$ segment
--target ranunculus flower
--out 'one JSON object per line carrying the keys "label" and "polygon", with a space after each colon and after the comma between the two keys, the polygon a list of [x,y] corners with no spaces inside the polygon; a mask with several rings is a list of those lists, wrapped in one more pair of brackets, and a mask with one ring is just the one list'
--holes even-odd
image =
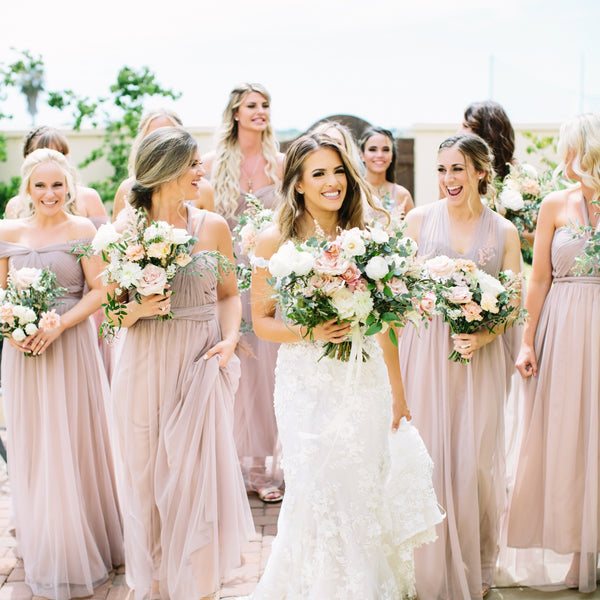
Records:
{"label": "ranunculus flower", "polygon": [[480,321],[484,318],[481,315],[481,307],[475,302],[472,301],[462,305],[462,316],[464,316],[467,322]]}
{"label": "ranunculus flower", "polygon": [[141,244],[134,244],[126,248],[125,254],[126,258],[130,261],[138,261],[144,258],[145,253],[144,248]]}
{"label": "ranunculus flower", "polygon": [[175,261],[179,267],[184,267],[189,264],[192,260],[191,256],[189,254],[185,253],[181,253],[176,256],[176,257]]}
{"label": "ranunculus flower", "polygon": [[15,341],[19,342],[23,341],[26,337],[26,335],[22,328],[17,328],[12,332],[12,336]]}
{"label": "ranunculus flower", "polygon": [[165,258],[169,253],[171,248],[171,244],[166,242],[155,242],[150,244],[147,248],[147,255],[152,258],[156,258],[161,259]]}
{"label": "ranunculus flower", "polygon": [[486,292],[482,294],[481,301],[481,305],[482,309],[488,312],[493,313],[498,313],[499,309],[497,305],[497,298],[493,295]]}
{"label": "ranunculus flower", "polygon": [[34,334],[38,331],[38,327],[33,323],[31,322],[26,324],[25,328],[25,332],[28,336]]}
{"label": "ranunculus flower", "polygon": [[375,280],[381,279],[387,275],[389,271],[389,266],[386,260],[381,256],[375,256],[370,259],[365,267],[365,271],[368,277]]}
{"label": "ranunculus flower", "polygon": [[448,279],[454,273],[455,267],[454,261],[445,255],[440,255],[426,261],[425,266],[429,273],[432,279],[438,281]]}
{"label": "ranunculus flower", "polygon": [[55,310],[49,310],[51,311],[43,312],[41,315],[38,325],[40,329],[49,330],[55,329],[60,326],[60,315],[57,314]]}
{"label": "ranunculus flower", "polygon": [[108,222],[100,226],[92,242],[92,247],[95,253],[99,254],[107,249],[109,245],[116,242],[121,238],[121,234],[117,232],[114,226]]}
{"label": "ranunculus flower", "polygon": [[335,292],[331,297],[331,301],[338,313],[340,319],[351,319],[354,315],[354,294],[346,287],[342,287]]}
{"label": "ranunculus flower", "polygon": [[140,294],[147,296],[154,294],[163,294],[167,283],[167,276],[164,269],[155,265],[149,264],[142,269],[142,277],[137,288]]}
{"label": "ranunculus flower", "polygon": [[525,205],[522,195],[516,190],[508,188],[506,188],[499,194],[499,199],[502,205],[507,209],[514,211],[518,211],[523,209]]}
{"label": "ranunculus flower", "polygon": [[42,272],[40,269],[29,267],[24,267],[17,270],[11,270],[10,274],[10,278],[17,288],[19,292],[28,287],[35,287],[36,284],[39,283]]}

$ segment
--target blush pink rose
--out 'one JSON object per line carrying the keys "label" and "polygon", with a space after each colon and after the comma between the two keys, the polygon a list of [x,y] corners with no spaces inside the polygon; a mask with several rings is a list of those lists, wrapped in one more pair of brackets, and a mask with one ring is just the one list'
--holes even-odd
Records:
{"label": "blush pink rose", "polygon": [[423,313],[428,315],[432,314],[435,308],[436,300],[435,292],[429,291],[424,294],[424,295],[419,304],[419,310]]}
{"label": "blush pink rose", "polygon": [[444,294],[448,301],[457,304],[466,304],[472,300],[472,292],[465,286],[456,286],[450,291]]}
{"label": "blush pink rose", "polygon": [[9,303],[5,303],[0,306],[0,321],[11,324],[14,320],[13,304]]}
{"label": "blush pink rose", "polygon": [[355,292],[355,291],[366,292],[368,288],[368,282],[362,276],[360,278],[348,284],[350,291]]}
{"label": "blush pink rose", "polygon": [[522,191],[527,194],[531,195],[536,196],[540,194],[540,187],[537,181],[533,179],[527,178],[522,183]]}
{"label": "blush pink rose", "polygon": [[60,324],[60,315],[57,314],[55,310],[50,310],[42,313],[38,324],[39,328],[45,330],[52,330],[57,328]]}
{"label": "blush pink rose", "polygon": [[155,265],[149,264],[142,271],[142,278],[138,286],[139,293],[145,296],[156,294],[163,294],[167,283],[167,276],[164,269]]}
{"label": "blush pink rose", "polygon": [[350,285],[352,283],[358,280],[361,276],[361,272],[359,268],[355,264],[351,262],[345,272],[344,272],[339,276]]}
{"label": "blush pink rose", "polygon": [[351,263],[347,260],[341,257],[339,251],[333,251],[327,250],[316,260],[314,268],[316,272],[328,275],[340,275],[347,271]]}
{"label": "blush pink rose", "polygon": [[408,289],[405,282],[401,279],[396,277],[392,277],[387,283],[388,286],[394,295],[402,295],[407,293]]}
{"label": "blush pink rose", "polygon": [[467,322],[480,321],[482,320],[481,312],[482,310],[480,306],[476,302],[470,301],[465,304],[461,307],[463,316],[464,316]]}
{"label": "blush pink rose", "polygon": [[455,272],[455,262],[450,258],[444,255],[440,255],[426,261],[425,265],[431,277],[436,280],[447,279]]}

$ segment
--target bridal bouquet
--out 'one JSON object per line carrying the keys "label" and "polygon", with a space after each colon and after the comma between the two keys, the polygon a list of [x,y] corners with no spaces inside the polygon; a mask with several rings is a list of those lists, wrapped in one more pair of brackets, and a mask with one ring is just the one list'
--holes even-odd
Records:
{"label": "bridal bouquet", "polygon": [[[200,255],[192,256],[191,252],[196,241],[185,229],[177,228],[163,221],[154,221],[148,224],[144,211],[131,209],[123,232],[118,232],[112,224],[101,224],[89,248],[84,248],[84,253],[92,252],[97,255],[101,255],[108,264],[102,275],[104,285],[117,284],[115,291],[107,295],[107,302],[102,305],[105,309],[106,319],[101,326],[100,334],[113,338],[121,324],[126,312],[125,305],[117,300],[124,290],[131,292],[135,300],[140,302],[142,296],[157,294],[165,294],[171,281],[179,270],[194,262],[201,256],[205,259],[206,265],[218,274],[218,267],[214,267],[206,260],[207,254],[216,257],[219,265],[224,258],[217,252],[204,252]],[[158,316],[159,321],[173,318],[173,312]]]}
{"label": "bridal bouquet", "polygon": [[582,276],[597,276],[600,272],[600,229],[589,226],[581,226],[574,235],[582,235],[587,238],[583,252],[575,259],[576,263],[575,270],[576,274]]}
{"label": "bridal bouquet", "polygon": [[[246,194],[246,199],[247,207],[243,214],[239,217],[238,225],[233,229],[234,239],[239,245],[241,251],[251,262],[254,256],[257,240],[260,233],[273,224],[274,212],[270,209],[266,209],[262,201],[252,194]],[[239,289],[242,291],[250,288],[252,270],[249,264],[246,264],[241,257],[236,257],[239,259],[236,268]]]}
{"label": "bridal bouquet", "polygon": [[[506,328],[513,322],[525,318],[525,313],[520,307],[518,300],[520,292],[520,276],[508,270],[500,272],[499,277],[495,278],[477,267],[473,261],[462,259],[452,259],[444,255],[440,255],[425,261],[425,268],[435,288],[435,310],[450,327],[452,334],[466,333],[471,334],[484,327],[491,331],[501,324]],[[454,349],[448,359],[466,364],[470,361],[463,357]]]}
{"label": "bridal bouquet", "polygon": [[0,334],[4,337],[12,337],[16,342],[21,342],[28,336],[35,334],[39,329],[50,330],[57,328],[60,324],[60,317],[51,307],[56,299],[67,293],[67,289],[57,285],[56,275],[46,267],[43,269],[24,267],[17,270],[11,270],[8,275],[7,290],[0,289]]}
{"label": "bridal bouquet", "polygon": [[540,176],[532,165],[525,163],[510,166],[510,172],[502,182],[496,180],[496,186],[497,196],[495,202],[490,207],[511,221],[518,230],[524,255],[530,263],[532,249],[529,241],[524,238],[523,234],[527,232],[534,232],[536,227],[540,204],[544,196],[555,188],[550,170]]}
{"label": "bridal bouquet", "polygon": [[[331,319],[351,323],[353,330],[351,338],[339,344],[325,343],[323,356],[345,361],[351,360],[354,342],[359,344],[360,335],[371,335],[387,330],[392,340],[397,343],[394,330],[388,326],[404,326],[408,320],[417,321],[430,316],[434,304],[426,295],[427,289],[422,283],[422,267],[415,257],[417,246],[413,240],[400,234],[391,235],[381,229],[362,230],[355,228],[341,232],[334,241],[329,241],[320,235],[300,244],[288,241],[271,257],[268,267],[272,277],[268,281],[275,291],[284,316],[289,322],[306,327],[309,335],[315,327]],[[368,358],[363,349],[362,360]],[[355,355],[361,350],[355,347]]]}

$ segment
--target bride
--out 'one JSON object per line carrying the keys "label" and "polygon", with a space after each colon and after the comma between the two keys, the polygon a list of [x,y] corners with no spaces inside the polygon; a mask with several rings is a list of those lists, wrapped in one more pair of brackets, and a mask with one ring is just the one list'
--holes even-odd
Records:
{"label": "bride", "polygon": [[343,151],[330,137],[311,133],[294,142],[287,154],[282,185],[282,204],[277,223],[259,237],[252,286],[253,327],[260,338],[281,343],[277,360],[274,404],[282,446],[286,491],[278,523],[278,533],[264,574],[253,595],[253,600],[290,600],[343,599],[380,600],[405,598],[414,596],[413,548],[435,537],[434,526],[441,518],[431,483],[432,463],[416,430],[407,423],[410,416],[404,397],[396,350],[387,335],[363,337],[362,344],[370,358],[355,369],[355,365],[326,357],[319,361],[324,342],[342,343],[350,332],[350,325],[332,320],[314,328],[310,337],[304,327],[288,324],[278,317],[272,288],[268,285],[268,260],[288,239],[307,240],[315,234],[316,224],[332,240],[340,229],[364,227],[362,198],[371,199],[370,191]]}

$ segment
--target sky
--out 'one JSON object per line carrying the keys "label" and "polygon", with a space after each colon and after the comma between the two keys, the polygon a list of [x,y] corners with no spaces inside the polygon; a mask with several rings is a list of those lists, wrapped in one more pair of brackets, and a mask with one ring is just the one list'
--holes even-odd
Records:
{"label": "sky", "polygon": [[[183,94],[178,101],[153,100],[145,107],[169,106],[179,113],[185,126],[215,128],[219,123],[231,89],[242,81],[260,82],[272,95],[272,121],[276,130],[305,130],[317,120],[335,114],[352,114],[400,133],[418,124],[458,124],[468,103],[491,98],[501,103],[515,124],[558,123],[580,112],[600,111],[600,0],[389,0],[151,0],[105,0],[96,3],[74,0],[12,2],[4,0],[0,8],[0,63],[9,64],[17,58],[16,51],[29,50],[45,62],[47,90],[73,89],[79,96],[106,96],[121,67],[149,67],[161,85]],[[1,129],[28,129],[31,124],[23,96],[12,90],[0,108],[14,115],[13,121],[1,120]],[[40,98],[37,124],[71,125],[69,116],[43,106],[45,97]]]}

